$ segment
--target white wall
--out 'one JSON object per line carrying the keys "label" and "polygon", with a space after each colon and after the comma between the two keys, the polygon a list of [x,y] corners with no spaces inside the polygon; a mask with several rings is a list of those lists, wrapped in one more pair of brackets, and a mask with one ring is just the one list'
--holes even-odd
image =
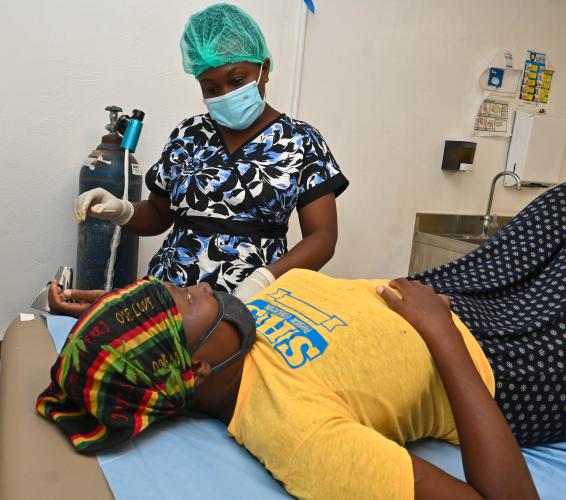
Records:
{"label": "white wall", "polygon": [[[309,16],[299,117],[320,128],[352,184],[339,200],[340,238],[335,258],[324,270],[342,276],[394,276],[406,273],[415,213],[421,211],[480,213],[484,208],[491,177],[504,166],[508,139],[479,139],[474,173],[448,175],[439,171],[444,137],[469,135],[469,125],[481,95],[477,79],[498,48],[510,48],[519,60],[527,48],[547,49],[557,70],[551,95],[552,111],[566,117],[566,39],[562,31],[566,12],[566,2],[558,0],[473,0],[351,0],[318,0],[316,15]],[[116,104],[128,111],[135,107],[146,111],[147,117],[136,156],[146,170],[157,158],[171,129],[185,116],[204,110],[197,84],[181,70],[178,40],[187,15],[212,1],[89,0],[1,1],[0,46],[2,65],[0,80],[0,147],[3,163],[0,197],[1,259],[4,269],[4,291],[0,305],[0,333],[61,264],[75,264],[76,227],[70,207],[78,189],[78,175],[82,161],[99,142],[106,120],[105,105]],[[256,18],[265,31],[276,65],[268,92],[270,102],[281,111],[289,111],[298,12],[303,0],[233,0]],[[540,191],[513,192],[497,188],[494,211],[514,214]],[[160,237],[141,240],[140,263],[141,271],[161,241]],[[292,240],[299,234],[294,226]]]}
{"label": "white wall", "polygon": [[[79,173],[83,160],[99,144],[108,115],[104,108],[111,104],[120,105],[128,114],[135,107],[147,112],[143,132],[135,155],[144,170],[156,161],[170,132],[183,118],[205,111],[197,81],[183,72],[178,43],[188,15],[214,2],[177,0],[158,2],[150,0],[62,0],[9,2],[0,0],[2,9],[0,17],[0,96],[0,147],[2,166],[0,189],[0,225],[2,237],[1,259],[5,286],[0,305],[0,338],[8,323],[20,312],[29,310],[26,306],[41,287],[52,278],[59,265],[75,265],[77,228],[72,215],[72,203],[77,194]],[[280,109],[289,108],[297,21],[300,4],[295,0],[279,0],[268,5],[262,0],[242,0],[237,3],[252,15],[264,29],[275,61],[277,74],[269,86],[270,100]],[[142,241],[139,261],[142,274],[162,238],[149,238]]]}
{"label": "white wall", "polygon": [[[362,1],[325,0],[317,2],[317,15],[309,17],[300,109],[300,117],[313,123],[322,131],[352,185],[339,200],[340,236],[335,257],[324,269],[332,274],[354,277],[370,276],[393,277],[407,273],[415,212],[434,211],[453,213],[482,213],[485,209],[491,179],[499,171],[504,169],[509,140],[500,138],[479,138],[473,173],[445,173],[440,170],[444,138],[468,134],[482,94],[477,80],[499,48],[512,50],[517,63],[522,64],[526,48],[547,50],[557,71],[551,92],[551,112],[566,116],[566,39],[564,32],[566,2],[558,0],[527,1],[523,0],[372,0]],[[494,212],[515,214],[542,190],[517,191],[498,187],[495,194]]]}

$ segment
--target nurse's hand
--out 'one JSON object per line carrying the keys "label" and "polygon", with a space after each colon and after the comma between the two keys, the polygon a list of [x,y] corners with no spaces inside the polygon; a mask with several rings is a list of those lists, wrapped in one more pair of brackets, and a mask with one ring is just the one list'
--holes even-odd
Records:
{"label": "nurse's hand", "polygon": [[48,294],[48,302],[51,313],[78,317],[88,310],[97,299],[106,292],[103,290],[78,290],[72,289],[62,290],[57,281],[52,279]]}
{"label": "nurse's hand", "polygon": [[263,267],[255,270],[246,278],[240,284],[232,293],[236,297],[245,302],[274,282],[275,278],[267,268]]}
{"label": "nurse's hand", "polygon": [[74,213],[77,223],[84,222],[88,214],[96,218],[110,221],[117,225],[122,226],[128,223],[134,214],[134,208],[131,202],[124,200],[118,198],[102,188],[96,188],[83,193],[75,199],[74,206]]}

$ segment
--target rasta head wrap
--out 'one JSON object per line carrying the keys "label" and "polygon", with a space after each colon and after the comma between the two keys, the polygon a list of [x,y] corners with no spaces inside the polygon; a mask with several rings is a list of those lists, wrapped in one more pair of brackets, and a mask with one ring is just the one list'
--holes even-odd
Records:
{"label": "rasta head wrap", "polygon": [[194,379],[180,314],[171,295],[157,277],[146,277],[127,287],[103,295],[76,323],[51,371],[51,385],[37,397],[36,409],[41,415],[54,421],[69,439],[77,451],[87,453],[103,451],[127,440],[143,431],[152,423],[167,417],[185,412],[190,409],[194,390]]}

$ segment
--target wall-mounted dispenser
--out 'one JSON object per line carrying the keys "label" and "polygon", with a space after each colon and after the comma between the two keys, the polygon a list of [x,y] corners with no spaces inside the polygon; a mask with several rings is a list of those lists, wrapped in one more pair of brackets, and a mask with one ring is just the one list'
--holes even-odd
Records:
{"label": "wall-mounted dispenser", "polygon": [[[549,186],[559,183],[566,145],[566,119],[533,112],[517,111],[507,161],[506,170],[516,173],[520,178],[523,185]],[[506,186],[513,181],[505,181]]]}
{"label": "wall-mounted dispenser", "polygon": [[443,170],[458,171],[468,171],[472,169],[473,162],[476,148],[476,143],[462,140],[446,140],[445,143],[444,152],[441,169]]}

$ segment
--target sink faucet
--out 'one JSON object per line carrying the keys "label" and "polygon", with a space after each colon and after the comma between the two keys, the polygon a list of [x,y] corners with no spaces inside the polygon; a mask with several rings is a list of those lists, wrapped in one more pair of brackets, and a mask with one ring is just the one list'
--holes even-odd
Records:
{"label": "sink faucet", "polygon": [[519,177],[516,173],[509,171],[502,171],[495,175],[491,183],[491,186],[488,201],[486,212],[483,218],[481,238],[488,238],[488,229],[497,227],[497,215],[491,215],[491,210],[493,199],[494,191],[496,183],[499,178],[507,175],[512,176],[515,180],[515,186],[517,190],[521,190],[521,181]]}

